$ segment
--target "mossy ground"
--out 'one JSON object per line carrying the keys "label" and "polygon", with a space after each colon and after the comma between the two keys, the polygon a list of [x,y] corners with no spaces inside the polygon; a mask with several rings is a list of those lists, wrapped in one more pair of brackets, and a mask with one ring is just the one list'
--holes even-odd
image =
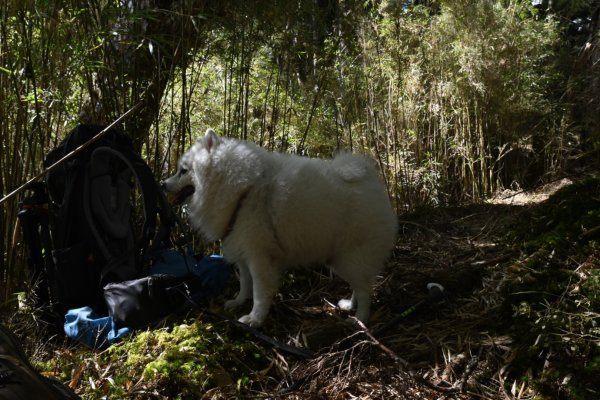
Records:
{"label": "mossy ground", "polygon": [[102,352],[87,351],[79,348],[75,351],[58,350],[61,355],[35,364],[47,374],[69,382],[70,387],[76,388],[83,399],[145,399],[152,398],[185,399],[199,399],[213,387],[229,386],[239,393],[250,390],[254,381],[262,379],[261,371],[269,366],[271,356],[270,351],[239,335],[230,338],[226,332],[218,332],[214,324],[196,319],[172,321],[172,326],[137,332]]}

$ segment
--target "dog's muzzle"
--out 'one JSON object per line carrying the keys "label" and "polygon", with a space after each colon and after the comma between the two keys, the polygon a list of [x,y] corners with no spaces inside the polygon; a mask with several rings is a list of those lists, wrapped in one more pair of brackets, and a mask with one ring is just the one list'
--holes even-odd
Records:
{"label": "dog's muzzle", "polygon": [[184,187],[180,190],[176,192],[172,192],[168,190],[167,186],[164,180],[159,183],[161,188],[165,193],[166,193],[169,201],[172,205],[179,205],[185,202],[189,196],[191,196],[195,191],[194,186],[190,185]]}

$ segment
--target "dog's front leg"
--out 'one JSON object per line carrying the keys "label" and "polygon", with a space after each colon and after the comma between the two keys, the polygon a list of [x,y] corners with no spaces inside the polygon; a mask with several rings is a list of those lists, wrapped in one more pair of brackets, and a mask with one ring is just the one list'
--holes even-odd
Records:
{"label": "dog's front leg", "polygon": [[238,268],[240,277],[240,289],[237,295],[234,299],[226,301],[224,305],[224,309],[230,309],[235,308],[242,305],[246,300],[252,297],[252,277],[249,270],[247,263],[243,262],[238,264]]}
{"label": "dog's front leg", "polygon": [[253,327],[258,327],[263,323],[267,315],[274,296],[279,288],[280,274],[278,269],[266,260],[259,262],[252,262],[249,264],[250,274],[252,275],[253,291],[253,307],[250,314],[241,317],[238,321],[248,324]]}

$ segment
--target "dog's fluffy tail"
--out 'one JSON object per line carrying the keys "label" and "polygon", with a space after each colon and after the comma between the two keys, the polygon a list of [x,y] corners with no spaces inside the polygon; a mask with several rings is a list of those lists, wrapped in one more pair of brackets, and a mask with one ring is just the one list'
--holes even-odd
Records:
{"label": "dog's fluffy tail", "polygon": [[373,161],[365,155],[360,155],[348,153],[341,153],[332,160],[332,166],[334,171],[345,181],[349,183],[358,182],[377,174]]}

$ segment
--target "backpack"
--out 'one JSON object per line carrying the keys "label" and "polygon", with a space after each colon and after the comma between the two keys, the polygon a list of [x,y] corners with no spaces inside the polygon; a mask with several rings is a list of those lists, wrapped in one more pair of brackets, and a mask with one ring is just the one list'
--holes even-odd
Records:
{"label": "backpack", "polygon": [[46,378],[33,368],[16,336],[4,326],[0,324],[0,400],[29,400],[33,399],[56,400],[80,400],[80,397],[56,379]]}
{"label": "backpack", "polygon": [[[175,223],[175,216],[149,167],[134,150],[130,138],[117,129],[109,129],[99,137],[95,137],[105,128],[97,125],[79,125],[70,132],[58,146],[47,154],[44,165],[48,172],[44,183],[31,186],[32,195],[21,201],[19,216],[28,250],[32,276],[36,281],[34,288],[37,306],[49,301],[51,311],[61,324],[66,311],[88,305],[101,314],[107,311],[102,289],[106,284],[137,278],[148,265],[150,253],[168,245],[171,230]],[[53,165],[76,149],[78,153],[57,165]],[[94,140],[83,148],[79,147]]]}

